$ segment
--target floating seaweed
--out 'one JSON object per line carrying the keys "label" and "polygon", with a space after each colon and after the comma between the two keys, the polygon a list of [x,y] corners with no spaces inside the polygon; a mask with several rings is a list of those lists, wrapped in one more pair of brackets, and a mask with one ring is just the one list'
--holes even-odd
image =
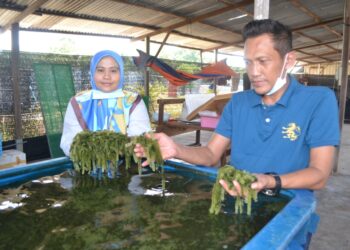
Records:
{"label": "floating seaweed", "polygon": [[127,170],[130,166],[132,157],[138,165],[140,175],[142,171],[141,160],[134,153],[134,146],[139,143],[144,147],[147,160],[154,172],[156,168],[163,165],[163,160],[160,151],[158,143],[155,139],[146,137],[143,135],[132,137],[130,138],[123,134],[114,132],[114,131],[103,130],[101,131],[82,131],[75,136],[70,150],[70,156],[76,170],[82,173],[90,173],[97,170],[97,168],[101,168],[103,173],[111,169],[116,170],[118,166],[119,158],[125,156],[125,166]]}
{"label": "floating seaweed", "polygon": [[233,167],[234,166],[226,165],[219,169],[217,176],[217,178],[212,190],[212,197],[211,206],[209,212],[212,214],[218,214],[220,211],[222,203],[225,198],[225,191],[219,182],[221,179],[225,181],[230,189],[232,189],[233,185],[232,181],[235,180],[240,184],[242,192],[245,197],[237,196],[235,198],[235,213],[239,214],[243,213],[244,202],[247,204],[247,214],[251,216],[251,207],[253,199],[257,203],[257,191],[250,187],[252,183],[256,181],[256,177],[245,171],[238,170]]}

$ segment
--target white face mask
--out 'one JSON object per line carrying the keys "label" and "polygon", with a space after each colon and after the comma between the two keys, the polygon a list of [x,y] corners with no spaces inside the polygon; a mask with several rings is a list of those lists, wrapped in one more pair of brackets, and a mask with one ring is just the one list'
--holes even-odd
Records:
{"label": "white face mask", "polygon": [[267,93],[264,95],[268,95],[268,96],[273,94],[283,87],[287,82],[287,73],[285,71],[286,62],[287,62],[288,53],[287,53],[284,58],[283,66],[281,72],[280,76],[279,76],[271,90]]}

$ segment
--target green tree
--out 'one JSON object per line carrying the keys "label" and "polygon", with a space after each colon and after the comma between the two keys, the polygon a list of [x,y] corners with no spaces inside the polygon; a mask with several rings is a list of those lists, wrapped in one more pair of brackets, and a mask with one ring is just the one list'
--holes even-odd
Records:
{"label": "green tree", "polygon": [[72,54],[75,50],[76,52],[76,45],[74,41],[70,38],[65,37],[61,38],[52,45],[49,50],[50,53],[67,54]]}

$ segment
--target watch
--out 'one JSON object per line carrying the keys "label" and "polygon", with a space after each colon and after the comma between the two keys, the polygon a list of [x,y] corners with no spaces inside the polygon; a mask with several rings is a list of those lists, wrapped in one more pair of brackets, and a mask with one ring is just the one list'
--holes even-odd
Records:
{"label": "watch", "polygon": [[282,185],[280,176],[277,173],[273,172],[268,172],[263,174],[267,175],[271,175],[275,180],[275,184],[276,182],[275,188],[266,188],[260,191],[264,194],[270,196],[275,196],[279,195]]}

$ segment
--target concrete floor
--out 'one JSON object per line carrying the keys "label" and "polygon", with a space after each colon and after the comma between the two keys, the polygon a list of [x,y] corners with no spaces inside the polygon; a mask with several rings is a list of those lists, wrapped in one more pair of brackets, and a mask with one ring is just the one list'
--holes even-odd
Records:
{"label": "concrete floor", "polygon": [[350,250],[350,192],[348,188],[350,187],[350,124],[343,125],[340,151],[338,161],[337,173],[332,175],[329,180],[325,189],[316,192],[317,200],[318,202],[317,211],[321,218],[318,230],[314,236],[311,243],[310,250],[327,250],[331,249],[344,250]]}
{"label": "concrete floor", "polygon": [[[350,125],[344,125],[342,133],[342,143],[340,149],[337,173],[330,176],[329,180],[325,189],[316,192],[317,202],[317,212],[320,216],[320,221],[317,232],[313,237],[310,246],[310,250],[350,250],[350,192],[348,188],[350,188]],[[195,133],[188,133],[172,137],[177,142],[183,144],[189,144],[195,141]],[[211,132],[203,131],[201,133],[201,142],[205,144],[211,138]]]}

